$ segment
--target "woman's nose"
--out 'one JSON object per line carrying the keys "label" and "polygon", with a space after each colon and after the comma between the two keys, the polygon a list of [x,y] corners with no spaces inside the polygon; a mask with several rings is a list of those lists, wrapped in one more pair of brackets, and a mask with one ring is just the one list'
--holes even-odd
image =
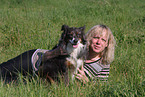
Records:
{"label": "woman's nose", "polygon": [[101,40],[99,39],[97,39],[97,44],[100,44]]}

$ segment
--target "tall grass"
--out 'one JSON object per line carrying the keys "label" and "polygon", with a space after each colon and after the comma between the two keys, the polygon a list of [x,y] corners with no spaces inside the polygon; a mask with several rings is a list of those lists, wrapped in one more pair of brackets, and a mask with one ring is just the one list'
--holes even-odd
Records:
{"label": "tall grass", "polygon": [[27,50],[35,48],[47,49],[51,49],[58,41],[61,33],[61,25],[65,24],[78,27],[86,25],[86,32],[93,26],[97,24],[104,24],[110,27],[115,37],[117,43],[114,62],[111,64],[110,75],[109,79],[107,83],[100,83],[102,82],[95,83],[91,82],[85,85],[75,82],[66,87],[63,83],[56,85],[57,84],[50,85],[46,83],[40,81],[32,80],[31,82],[27,81],[27,84],[21,83],[16,85],[12,83],[13,84],[3,84],[3,82],[0,82],[0,96],[3,97],[20,97],[18,96],[27,97],[55,96],[80,97],[78,96],[93,97],[99,96],[103,97],[114,96],[120,97],[124,96],[128,97],[141,96],[141,97],[145,96],[145,33],[144,27],[145,23],[145,10],[144,0],[81,0],[21,0],[0,0],[0,59],[0,63],[8,60]]}

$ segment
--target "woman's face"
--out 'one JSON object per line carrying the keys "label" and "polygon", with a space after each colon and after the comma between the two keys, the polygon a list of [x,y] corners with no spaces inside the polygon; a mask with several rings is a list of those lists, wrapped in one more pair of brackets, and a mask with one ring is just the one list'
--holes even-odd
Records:
{"label": "woman's face", "polygon": [[108,45],[108,36],[106,30],[104,30],[101,35],[96,35],[92,38],[90,46],[93,52],[94,52],[99,54],[103,52],[104,50]]}

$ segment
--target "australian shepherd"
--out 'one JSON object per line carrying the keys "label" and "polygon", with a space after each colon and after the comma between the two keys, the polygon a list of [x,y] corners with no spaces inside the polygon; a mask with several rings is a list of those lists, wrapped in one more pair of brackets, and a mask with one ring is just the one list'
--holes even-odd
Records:
{"label": "australian shepherd", "polygon": [[[66,25],[63,25],[61,30],[63,31],[63,32],[59,41],[59,44],[51,51],[47,51],[43,56],[42,64],[41,65],[38,72],[43,75],[40,76],[44,76],[49,78],[50,79],[54,80],[58,80],[58,76],[59,74],[64,76],[66,82],[68,82],[69,78],[68,75],[70,74],[72,79],[74,79],[74,74],[77,73],[77,68],[79,68],[84,64],[84,60],[86,56],[86,42],[85,35],[84,31],[85,27],[80,27],[78,28],[74,27],[70,27]],[[55,56],[56,57],[52,57],[54,54]],[[50,58],[51,56],[52,58]]]}
{"label": "australian shepherd", "polygon": [[[84,31],[85,27],[80,27],[78,28],[74,27],[70,27],[66,25],[63,25],[61,30],[63,31],[60,39],[58,45],[55,46],[52,50],[36,49],[31,50],[27,51],[12,59],[8,60],[8,61],[1,64],[0,65],[0,76],[5,80],[10,81],[14,80],[18,78],[18,73],[20,73],[24,76],[33,75],[41,76],[40,77],[48,79],[50,81],[58,81],[60,76],[65,79],[65,82],[68,83],[70,78],[74,79],[74,74],[77,73],[77,68],[79,68],[84,64],[84,60],[86,55],[86,42],[85,35]],[[71,77],[68,76],[71,75]]]}

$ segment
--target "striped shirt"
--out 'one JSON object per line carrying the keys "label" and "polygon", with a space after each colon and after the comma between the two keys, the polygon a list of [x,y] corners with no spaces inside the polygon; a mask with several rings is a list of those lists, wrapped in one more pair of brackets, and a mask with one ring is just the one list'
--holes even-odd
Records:
{"label": "striped shirt", "polygon": [[97,80],[103,81],[107,81],[109,74],[110,63],[109,65],[104,65],[100,63],[101,58],[99,59],[98,60],[93,62],[87,63],[84,64],[84,70],[86,75],[89,79],[94,81]]}

